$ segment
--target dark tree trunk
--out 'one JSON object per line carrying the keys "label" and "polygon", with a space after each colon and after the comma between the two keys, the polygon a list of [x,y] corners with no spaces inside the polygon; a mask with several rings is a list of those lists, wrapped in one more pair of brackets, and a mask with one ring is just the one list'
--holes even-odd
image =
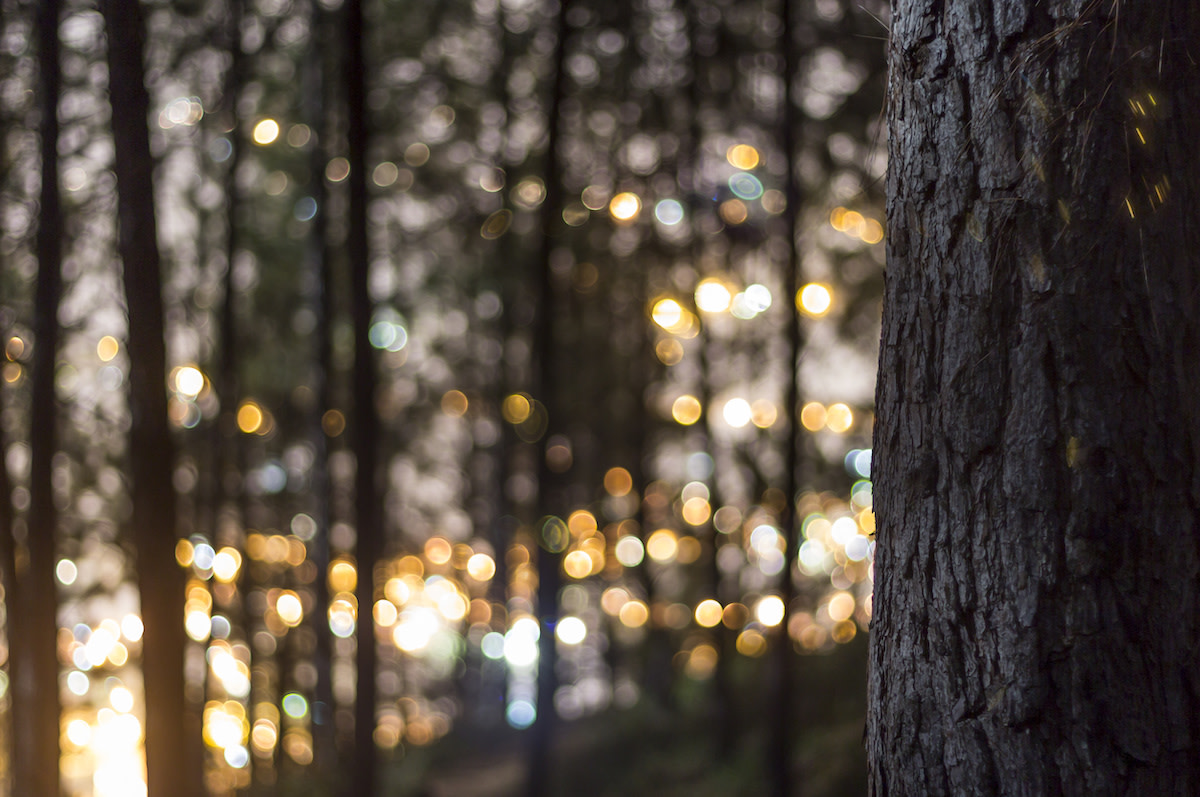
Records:
{"label": "dark tree trunk", "polygon": [[1200,794],[1200,367],[1200,226],[1195,222],[1200,195],[1200,79],[1200,7],[1196,3],[1022,2],[898,0],[891,25],[889,244],[875,448],[878,529],[867,743],[873,794]]}
{"label": "dark tree trunk", "polygon": [[376,722],[376,641],[372,612],[375,595],[374,569],[383,552],[382,511],[377,478],[379,424],[375,401],[377,379],[374,353],[368,339],[373,307],[369,290],[369,261],[367,219],[365,66],[363,9],[361,0],[347,0],[345,7],[345,79],[349,173],[348,183],[349,203],[346,248],[351,270],[351,294],[355,347],[353,371],[354,418],[353,447],[357,467],[355,479],[358,619],[356,673],[354,773],[354,796],[370,797],[376,792],[378,760],[373,736]]}
{"label": "dark tree trunk", "polygon": [[[544,442],[567,428],[558,380],[556,335],[558,304],[556,297],[555,278],[551,264],[556,235],[561,228],[562,193],[559,145],[562,129],[561,109],[566,92],[564,57],[569,29],[567,19],[568,0],[561,0],[557,15],[557,37],[553,59],[551,86],[547,115],[548,132],[544,171],[545,197],[541,210],[541,243],[537,265],[539,289],[534,326],[534,346],[536,382],[535,397],[543,403],[547,416],[547,430],[538,443],[538,504],[544,516],[565,514],[564,477],[548,467]],[[536,717],[531,732],[527,792],[530,797],[544,797],[552,793],[552,748],[557,720],[554,698],[558,685],[556,635],[563,549],[543,539],[538,561],[537,609],[540,619]],[[540,521],[535,533],[542,535],[543,527]]]}
{"label": "dark tree trunk", "polygon": [[168,422],[162,283],[154,206],[153,169],[148,130],[148,94],[145,87],[143,57],[144,25],[138,0],[106,0],[102,4],[108,41],[109,82],[118,193],[118,249],[123,265],[129,328],[128,336],[131,427],[129,453],[131,479],[132,537],[137,549],[137,571],[144,631],[142,661],[146,704],[145,745],[149,797],[199,794],[202,783],[197,758],[188,754],[184,684],[183,571],[175,564],[176,502],[173,487],[174,446]]}
{"label": "dark tree trunk", "polygon": [[58,516],[53,493],[53,460],[58,444],[55,375],[59,335],[58,312],[62,290],[62,224],[59,191],[57,109],[61,87],[58,29],[60,6],[56,0],[48,0],[40,6],[37,20],[41,101],[41,183],[37,245],[38,266],[34,314],[34,345],[32,366],[30,507],[28,513],[27,557],[25,567],[13,573],[18,587],[8,616],[16,621],[16,634],[10,632],[15,668],[13,724],[14,728],[13,793],[22,797],[59,794],[59,717],[55,562]]}

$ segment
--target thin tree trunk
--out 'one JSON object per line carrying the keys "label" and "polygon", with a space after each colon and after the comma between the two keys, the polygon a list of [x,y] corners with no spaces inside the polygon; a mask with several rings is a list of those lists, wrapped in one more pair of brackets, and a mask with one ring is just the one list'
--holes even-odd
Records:
{"label": "thin tree trunk", "polygon": [[793,573],[798,552],[800,531],[797,504],[800,483],[801,449],[804,441],[799,421],[800,409],[799,365],[803,342],[799,311],[795,302],[799,287],[800,259],[798,249],[798,225],[801,203],[797,174],[796,115],[792,98],[797,66],[794,21],[797,11],[792,0],[781,0],[782,29],[780,37],[784,68],[780,137],[787,171],[785,176],[787,256],[784,278],[785,309],[788,313],[788,387],[785,400],[787,431],[786,470],[784,484],[786,503],[780,521],[785,541],[784,566],[780,578],[780,596],[785,607],[772,651],[772,687],[769,692],[770,735],[768,758],[772,792],[777,797],[787,797],[793,793],[792,752],[793,672],[797,659],[788,629],[795,589]]}
{"label": "thin tree trunk", "polygon": [[58,312],[62,289],[62,223],[59,190],[58,151],[59,127],[57,109],[61,87],[58,29],[60,6],[57,0],[48,0],[40,6],[37,18],[41,99],[41,185],[37,245],[38,266],[34,314],[34,342],[32,367],[30,507],[28,512],[27,565],[19,575],[18,604],[9,616],[19,615],[19,637],[10,636],[10,646],[20,660],[17,670],[21,680],[14,684],[14,717],[15,738],[13,766],[14,794],[35,797],[59,794],[59,717],[55,564],[58,515],[53,492],[53,460],[58,444],[58,408],[55,392],[55,375],[59,335]]}
{"label": "thin tree trunk", "polygon": [[108,41],[109,84],[115,153],[114,164],[118,190],[118,250],[123,264],[129,331],[131,433],[129,445],[133,539],[137,552],[137,572],[144,627],[142,662],[146,702],[145,745],[149,797],[199,794],[202,782],[196,759],[187,752],[183,617],[184,575],[175,562],[176,504],[172,481],[174,447],[168,423],[162,282],[154,203],[153,169],[148,130],[148,94],[144,82],[143,47],[145,29],[138,0],[106,0],[102,4]]}
{"label": "thin tree trunk", "polygon": [[895,5],[891,37],[889,240],[875,444],[877,536],[868,744],[872,794],[1200,794],[1200,376],[1195,360],[1200,349],[1200,166],[1194,149],[1200,137],[1200,7],[1194,3],[964,2],[949,4],[903,0]]}
{"label": "thin tree trunk", "polygon": [[374,353],[368,338],[373,306],[369,291],[369,259],[367,222],[365,65],[363,8],[361,0],[346,0],[345,24],[347,116],[349,212],[346,248],[350,265],[355,354],[353,371],[354,415],[353,448],[357,465],[355,484],[357,523],[357,587],[358,611],[357,679],[355,713],[354,790],[355,797],[371,797],[376,791],[378,759],[373,736],[376,722],[376,641],[372,611],[375,594],[374,570],[383,552],[382,514],[377,479],[379,424],[375,401],[377,379]]}
{"label": "thin tree trunk", "polygon": [[[568,0],[561,0],[557,16],[558,22],[547,117],[548,132],[544,174],[545,194],[540,224],[541,246],[537,263],[539,283],[534,342],[536,383],[535,397],[543,403],[548,418],[546,433],[538,443],[538,504],[543,515],[559,515],[563,500],[562,477],[548,467],[543,442],[567,427],[558,396],[555,335],[556,317],[555,277],[551,267],[556,232],[561,229],[562,187],[558,148],[562,130],[561,109],[566,89],[564,66],[565,45],[569,30],[567,20]],[[539,550],[537,602],[540,625],[536,717],[532,728],[527,790],[530,797],[546,797],[552,789],[551,750],[557,717],[554,705],[554,696],[558,686],[556,637],[562,549],[550,543]]]}

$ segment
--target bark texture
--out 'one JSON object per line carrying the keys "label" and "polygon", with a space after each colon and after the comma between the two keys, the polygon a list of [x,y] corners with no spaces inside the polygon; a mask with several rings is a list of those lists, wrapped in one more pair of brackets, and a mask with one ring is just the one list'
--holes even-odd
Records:
{"label": "bark texture", "polygon": [[895,0],[890,48],[888,259],[875,443],[877,544],[867,743],[874,795],[1011,794],[1200,794],[1200,228],[1196,217],[1200,194],[1200,4],[1178,0],[1134,4],[1110,0]]}

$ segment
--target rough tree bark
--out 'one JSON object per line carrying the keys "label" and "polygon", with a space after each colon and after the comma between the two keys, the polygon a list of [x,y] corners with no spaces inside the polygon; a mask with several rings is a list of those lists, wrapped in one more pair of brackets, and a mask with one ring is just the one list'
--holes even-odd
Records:
{"label": "rough tree bark", "polygon": [[875,447],[878,529],[867,743],[873,794],[1197,794],[1200,789],[1200,350],[1200,163],[1195,156],[1200,134],[1200,4],[1178,0],[1133,4],[1106,0],[896,0],[891,33],[889,240]]}
{"label": "rough tree bark", "polygon": [[145,86],[143,57],[145,29],[138,0],[107,0],[101,3],[108,41],[109,86],[118,195],[118,251],[122,261],[129,328],[128,337],[131,428],[129,446],[132,538],[136,546],[138,583],[144,627],[142,663],[146,706],[145,736],[148,797],[200,794],[202,786],[198,757],[188,754],[184,670],[184,575],[175,563],[176,503],[172,479],[175,453],[167,416],[166,363],[161,271],[154,201],[153,168],[148,129],[148,93]]}

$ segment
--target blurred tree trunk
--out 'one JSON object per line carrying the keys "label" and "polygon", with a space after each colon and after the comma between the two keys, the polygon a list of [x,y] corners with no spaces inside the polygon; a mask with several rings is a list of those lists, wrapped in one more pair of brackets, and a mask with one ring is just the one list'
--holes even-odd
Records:
{"label": "blurred tree trunk", "polygon": [[132,538],[137,548],[137,572],[144,629],[142,662],[146,702],[145,745],[149,797],[199,794],[203,788],[196,757],[188,755],[184,683],[183,572],[175,563],[176,502],[173,487],[174,448],[167,416],[163,298],[154,201],[153,168],[148,129],[148,95],[144,81],[143,48],[145,29],[138,0],[106,0],[101,4],[108,38],[109,85],[115,154],[114,165],[118,190],[118,249],[123,265],[129,328],[128,336],[131,427],[129,449],[131,478]]}
{"label": "blurred tree trunk", "polygon": [[1200,139],[1200,7],[1193,3],[958,2],[899,1],[891,30],[889,244],[875,441],[877,541],[868,734],[872,794],[1200,794],[1200,600],[1200,240],[1200,165],[1194,148]]}
{"label": "blurred tree trunk", "polygon": [[19,679],[14,683],[14,741],[13,778],[14,794],[35,797],[58,794],[60,755],[55,564],[58,517],[53,485],[53,461],[58,445],[55,375],[59,336],[58,313],[62,290],[62,223],[59,188],[57,108],[61,90],[58,31],[60,3],[48,0],[39,7],[37,22],[41,111],[41,180],[37,248],[38,266],[34,312],[30,434],[31,462],[26,561],[15,560],[16,602],[8,616],[18,622],[9,637]]}
{"label": "blurred tree trunk", "polygon": [[346,248],[351,270],[351,295],[354,337],[353,394],[354,415],[352,445],[357,465],[355,480],[355,501],[357,517],[357,567],[358,631],[353,794],[357,797],[370,797],[376,792],[378,761],[374,739],[376,703],[376,641],[372,612],[375,595],[374,569],[383,552],[382,509],[377,478],[379,422],[375,401],[377,380],[375,355],[368,338],[373,308],[369,286],[366,161],[367,136],[365,90],[364,22],[362,0],[347,0],[345,7],[345,80],[347,123],[347,155],[350,167],[348,182],[349,201]]}
{"label": "blurred tree trunk", "polygon": [[[546,407],[547,427],[542,438],[535,443],[538,447],[538,511],[545,516],[565,515],[564,478],[549,467],[546,456],[547,441],[567,428],[558,385],[556,322],[559,305],[551,262],[555,245],[555,235],[561,228],[562,196],[562,173],[558,151],[562,128],[562,105],[566,90],[564,56],[569,29],[567,19],[569,0],[561,0],[557,14],[557,38],[554,50],[549,101],[547,107],[547,140],[544,170],[545,195],[540,222],[541,245],[536,266],[538,273],[538,298],[535,311],[533,351],[536,386],[534,396]],[[535,533],[543,537],[538,559],[537,609],[540,623],[536,716],[531,731],[527,787],[528,797],[545,797],[552,792],[552,747],[557,716],[553,701],[558,685],[556,635],[563,548],[544,538],[545,522],[539,521]]]}

